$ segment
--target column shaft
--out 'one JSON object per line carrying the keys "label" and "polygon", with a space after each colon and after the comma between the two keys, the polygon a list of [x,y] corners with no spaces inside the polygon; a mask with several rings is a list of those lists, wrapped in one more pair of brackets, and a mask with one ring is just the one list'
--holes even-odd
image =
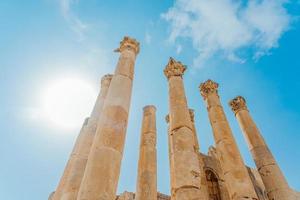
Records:
{"label": "column shaft", "polygon": [[204,196],[201,190],[200,182],[201,180],[201,174],[198,157],[198,152],[195,151],[195,145],[193,129],[185,95],[182,77],[183,73],[185,70],[185,66],[171,58],[164,72],[169,81],[169,96],[170,124],[171,154],[172,165],[173,169],[171,175],[172,185],[172,194],[174,194],[174,200],[194,200],[207,199],[208,197]]}
{"label": "column shaft", "polygon": [[249,148],[258,170],[261,176],[266,189],[267,194],[270,200],[276,199],[285,200],[292,200],[292,193],[286,180],[276,161],[268,147],[260,132],[255,123],[250,115],[246,105],[246,102],[244,98],[239,96],[234,99],[229,103],[231,107],[234,112],[240,126],[248,144]]}
{"label": "column shaft", "polygon": [[87,164],[83,179],[80,188],[77,200],[115,200],[120,171],[127,126],[131,95],[134,70],[134,65],[137,53],[139,52],[139,44],[136,40],[126,37],[125,37],[117,51],[121,53],[118,64],[111,82],[107,96],[105,100],[102,113],[98,122],[98,126],[93,144],[89,155]]}
{"label": "column shaft", "polygon": [[231,200],[254,199],[258,199],[253,185],[235,140],[232,133],[231,129],[227,120],[217,92],[218,84],[210,80],[200,85],[201,94],[206,102],[209,117],[212,128],[217,149],[220,154],[220,163],[224,174],[224,178],[229,192]]}
{"label": "column shaft", "polygon": [[88,117],[83,124],[79,134],[76,140],[75,144],[71,153],[68,161],[66,165],[62,176],[56,190],[53,195],[52,198],[54,200],[61,200],[62,195],[68,178],[70,173],[70,171],[74,163],[73,155],[74,155],[77,153],[81,142],[84,134],[84,130],[88,122]]}
{"label": "column shaft", "polygon": [[105,75],[101,81],[101,89],[96,101],[94,108],[92,112],[91,116],[88,121],[87,124],[82,131],[83,135],[80,142],[78,147],[78,151],[72,156],[72,160],[73,165],[72,165],[64,187],[62,196],[60,200],[76,200],[81,182],[83,177],[87,162],[90,151],[96,131],[97,127],[97,122],[99,118],[102,111],[103,106],[109,87],[113,75]]}
{"label": "column shaft", "polygon": [[157,200],[157,163],[156,140],[156,115],[155,117],[156,108],[153,106],[145,106],[144,109],[142,128],[141,134],[140,151],[138,167],[137,187],[135,200]]}

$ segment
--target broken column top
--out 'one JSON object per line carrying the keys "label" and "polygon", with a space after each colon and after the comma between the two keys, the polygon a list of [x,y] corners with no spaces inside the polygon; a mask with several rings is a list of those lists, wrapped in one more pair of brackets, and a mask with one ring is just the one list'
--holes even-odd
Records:
{"label": "broken column top", "polygon": [[194,109],[189,109],[190,117],[191,117],[191,121],[194,122],[194,119],[195,113]]}
{"label": "broken column top", "polygon": [[182,77],[182,76],[184,73],[186,69],[186,66],[181,63],[182,62],[177,61],[171,57],[170,58],[168,64],[167,64],[165,69],[164,72],[165,75],[168,79],[173,76],[178,76]]}
{"label": "broken column top", "polygon": [[109,86],[110,83],[113,77],[113,75],[111,74],[108,74],[104,75],[101,79],[101,87],[105,86]]}
{"label": "broken column top", "polygon": [[129,36],[125,36],[121,42],[120,43],[120,47],[114,51],[119,52],[121,52],[126,49],[129,49],[134,51],[136,55],[137,54],[138,54],[140,50],[140,44],[136,39],[128,37]]}
{"label": "broken column top", "polygon": [[148,105],[143,108],[144,113],[153,112],[157,111],[156,110],[156,107],[153,105]]}
{"label": "broken column top", "polygon": [[209,79],[205,82],[200,84],[199,88],[200,90],[200,92],[204,99],[206,99],[209,94],[216,93],[217,95],[218,91],[218,88],[219,84]]}
{"label": "broken column top", "polygon": [[235,114],[241,110],[248,110],[247,108],[246,101],[242,96],[238,96],[236,97],[229,102],[229,104],[232,110]]}

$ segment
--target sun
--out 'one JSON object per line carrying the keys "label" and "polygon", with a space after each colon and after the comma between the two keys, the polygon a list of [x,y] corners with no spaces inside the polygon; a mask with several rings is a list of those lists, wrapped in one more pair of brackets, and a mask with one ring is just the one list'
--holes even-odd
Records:
{"label": "sun", "polygon": [[78,78],[64,78],[51,82],[46,88],[42,96],[42,111],[45,118],[55,126],[59,128],[69,129],[73,129],[77,128],[81,126],[85,118],[89,116],[96,98],[97,94],[96,90],[88,82]]}

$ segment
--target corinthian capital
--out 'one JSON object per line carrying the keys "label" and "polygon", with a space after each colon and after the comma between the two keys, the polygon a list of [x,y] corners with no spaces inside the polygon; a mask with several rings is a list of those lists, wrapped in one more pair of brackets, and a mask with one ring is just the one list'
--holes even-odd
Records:
{"label": "corinthian capital", "polygon": [[200,84],[199,89],[200,87],[200,92],[204,99],[206,99],[209,94],[216,93],[217,95],[218,89],[218,85],[219,87],[218,83],[215,82],[209,79],[205,82]]}
{"label": "corinthian capital", "polygon": [[239,111],[242,110],[247,110],[246,100],[241,96],[237,96],[236,98],[232,99],[229,103],[230,106],[232,110],[235,114]]}
{"label": "corinthian capital", "polygon": [[101,80],[101,87],[108,87],[109,86],[112,79],[113,75],[109,74],[107,74],[103,76]]}
{"label": "corinthian capital", "polygon": [[183,76],[185,69],[186,71],[186,66],[181,63],[182,62],[177,61],[171,57],[170,58],[168,64],[167,64],[165,69],[164,72],[165,75],[168,79],[173,76],[178,76],[182,77],[182,74]]}
{"label": "corinthian capital", "polygon": [[136,39],[128,37],[129,36],[125,36],[121,42],[120,43],[120,47],[114,51],[117,52],[121,52],[126,49],[127,49],[131,50],[135,52],[135,54],[138,54],[140,49],[139,44],[139,43]]}

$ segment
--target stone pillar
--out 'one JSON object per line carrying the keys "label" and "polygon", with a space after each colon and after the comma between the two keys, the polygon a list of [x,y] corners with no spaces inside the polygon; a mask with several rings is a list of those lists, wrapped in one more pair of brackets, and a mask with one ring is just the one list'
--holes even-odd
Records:
{"label": "stone pillar", "polygon": [[141,135],[140,150],[139,161],[138,166],[138,170],[137,187],[135,200],[157,200],[157,162],[156,139],[156,108],[153,106],[145,106],[144,109],[142,127]]}
{"label": "stone pillar", "polygon": [[116,51],[121,53],[114,75],[111,82],[107,96],[105,100],[101,116],[98,122],[98,126],[93,144],[89,155],[87,164],[83,179],[80,188],[77,200],[115,200],[117,187],[118,183],[126,133],[132,88],[132,84],[134,72],[134,67],[136,56],[139,51],[139,43],[134,39],[127,37],[125,37]]}
{"label": "stone pillar", "polygon": [[251,199],[258,199],[256,193],[245,165],[242,158],[228,122],[226,118],[225,114],[218,95],[218,84],[210,80],[200,85],[200,91],[206,103],[209,117],[212,128],[217,150],[220,154],[219,158],[222,170],[224,174],[224,178],[230,195],[230,199],[234,200]]}
{"label": "stone pillar", "polygon": [[193,132],[194,138],[194,148],[196,152],[199,152],[199,148],[200,150],[198,139],[196,130],[195,126],[194,115],[195,117],[194,111],[193,109],[189,109],[189,111],[191,119]]}
{"label": "stone pillar", "polygon": [[77,138],[74,146],[68,161],[65,168],[62,176],[56,190],[52,196],[52,199],[55,200],[61,200],[62,195],[68,178],[70,173],[70,169],[72,168],[73,164],[73,155],[77,153],[84,134],[85,127],[86,127],[88,122],[88,118],[86,118],[83,124],[79,134]]}
{"label": "stone pillar", "polygon": [[204,166],[205,164],[202,156],[200,153],[200,147],[197,135],[197,133],[195,125],[195,114],[193,109],[189,109],[189,111],[191,119],[193,131],[194,139],[194,148],[198,155],[199,164],[201,176],[200,180],[201,192],[204,195],[208,197],[209,197],[208,187],[207,186],[206,175],[204,170]]}
{"label": "stone pillar", "polygon": [[170,183],[171,189],[170,194],[171,192],[171,199],[173,200],[175,197],[173,188],[175,188],[174,184],[173,186],[174,180],[173,181],[174,173],[174,166],[172,161],[173,155],[173,150],[172,152],[173,146],[172,148],[173,144],[172,146],[170,127],[169,125],[170,119],[169,115],[170,114],[166,115],[165,120],[168,125],[167,133],[168,137],[168,145],[169,161],[170,178]]}
{"label": "stone pillar", "polygon": [[87,162],[90,151],[96,131],[97,126],[97,122],[100,116],[106,96],[107,95],[112,76],[108,74],[104,76],[101,80],[101,89],[96,101],[92,114],[83,130],[83,135],[80,142],[78,147],[78,151],[72,155],[72,161],[73,165],[72,165],[63,190],[61,200],[76,200],[81,182],[83,177]]}
{"label": "stone pillar", "polygon": [[194,137],[193,128],[187,103],[184,88],[182,76],[186,68],[182,63],[176,61],[171,57],[164,71],[164,72],[169,82],[169,107],[170,115],[169,113],[170,122],[169,129],[171,148],[171,157],[173,168],[171,175],[172,185],[171,183],[172,190],[172,194],[174,194],[174,200],[192,200],[209,199],[202,193],[200,184],[201,174],[198,157],[198,152],[195,151]]}
{"label": "stone pillar", "polygon": [[240,96],[238,96],[229,103],[237,119],[248,144],[250,150],[253,158],[256,164],[258,170],[261,176],[266,189],[267,194],[270,200],[278,200],[276,199],[285,200],[291,200],[291,191],[287,182],[284,176],[272,154],[268,147],[255,123],[250,115],[246,105],[246,102],[244,98]]}

